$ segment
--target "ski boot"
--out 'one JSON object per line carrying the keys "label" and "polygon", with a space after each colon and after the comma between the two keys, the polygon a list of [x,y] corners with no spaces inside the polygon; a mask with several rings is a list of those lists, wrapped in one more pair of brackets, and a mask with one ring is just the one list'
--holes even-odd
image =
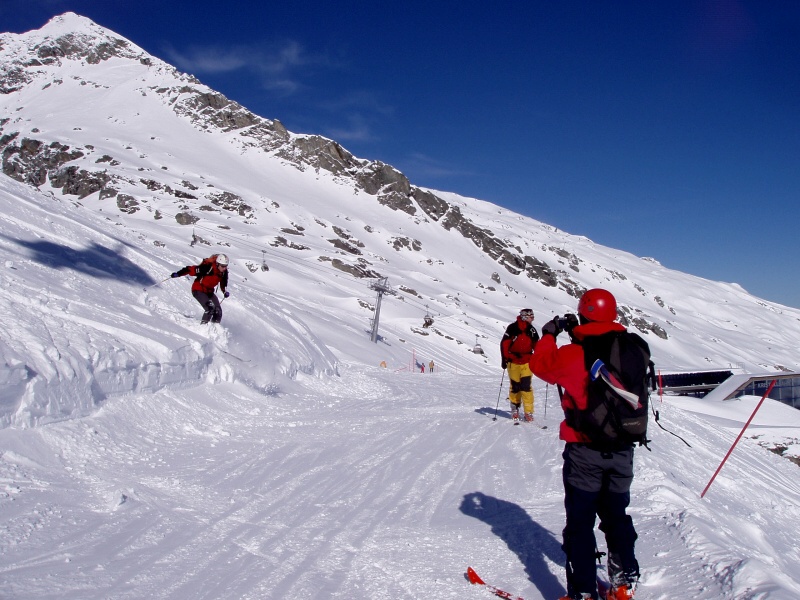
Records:
{"label": "ski boot", "polygon": [[621,585],[609,588],[606,596],[606,600],[632,600],[634,596],[636,584],[622,584]]}

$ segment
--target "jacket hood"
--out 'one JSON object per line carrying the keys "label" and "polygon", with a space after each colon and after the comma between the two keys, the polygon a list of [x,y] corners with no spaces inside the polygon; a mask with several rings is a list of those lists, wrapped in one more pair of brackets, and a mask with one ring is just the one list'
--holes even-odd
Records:
{"label": "jacket hood", "polygon": [[575,337],[578,341],[582,340],[587,337],[603,335],[603,334],[614,331],[623,331],[627,330],[624,326],[617,322],[589,322],[572,328],[571,335]]}

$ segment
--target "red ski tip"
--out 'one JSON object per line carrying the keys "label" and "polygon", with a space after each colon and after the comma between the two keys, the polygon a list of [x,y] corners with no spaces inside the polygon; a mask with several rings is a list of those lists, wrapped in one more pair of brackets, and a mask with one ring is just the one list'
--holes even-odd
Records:
{"label": "red ski tip", "polygon": [[505,591],[491,585],[485,583],[471,567],[468,567],[467,572],[468,580],[473,584],[478,584],[486,586],[486,589],[490,591],[495,595],[506,600],[523,600],[521,597],[515,596]]}
{"label": "red ski tip", "polygon": [[484,581],[477,574],[472,567],[468,567],[467,571],[467,575],[469,580],[472,584],[478,584],[485,585]]}

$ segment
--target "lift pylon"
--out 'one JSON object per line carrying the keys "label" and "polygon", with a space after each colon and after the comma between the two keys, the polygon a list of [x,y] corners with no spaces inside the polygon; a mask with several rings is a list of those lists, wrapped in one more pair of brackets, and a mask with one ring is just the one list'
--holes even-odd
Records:
{"label": "lift pylon", "polygon": [[388,276],[370,284],[370,288],[377,292],[375,315],[373,321],[371,333],[371,341],[377,343],[378,335],[379,321],[381,305],[383,294],[395,295],[396,293],[388,283]]}

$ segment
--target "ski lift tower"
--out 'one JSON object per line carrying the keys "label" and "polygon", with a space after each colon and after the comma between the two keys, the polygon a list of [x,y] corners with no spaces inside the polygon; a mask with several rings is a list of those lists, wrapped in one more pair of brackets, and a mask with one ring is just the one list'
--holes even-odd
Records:
{"label": "ski lift tower", "polygon": [[379,280],[375,283],[370,284],[370,288],[377,292],[375,315],[373,321],[371,335],[371,341],[377,343],[380,312],[382,296],[383,296],[384,292],[394,296],[397,293],[388,285],[388,276]]}

